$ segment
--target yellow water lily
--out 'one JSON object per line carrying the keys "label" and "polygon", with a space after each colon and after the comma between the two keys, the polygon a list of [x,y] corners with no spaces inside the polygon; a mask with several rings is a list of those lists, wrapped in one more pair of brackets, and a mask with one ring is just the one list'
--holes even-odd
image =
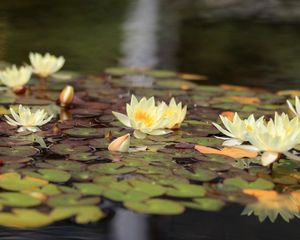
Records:
{"label": "yellow water lily", "polygon": [[29,57],[33,70],[34,73],[43,78],[46,78],[61,69],[65,62],[65,61],[64,57],[60,56],[61,57],[57,57],[48,53],[47,54],[43,55],[39,53],[31,53],[30,52]]}
{"label": "yellow water lily", "polygon": [[[220,115],[220,118],[222,122],[226,129],[222,128],[219,124],[215,123],[211,123],[221,132],[228,137],[217,137],[225,140],[223,143],[224,146],[234,146],[241,145],[243,142],[248,141],[247,137],[248,131],[249,129],[253,129],[255,124],[256,124],[256,120],[255,119],[253,115],[251,115],[246,119],[242,120],[239,116],[238,113],[235,113],[233,119],[231,120],[228,118],[224,116]],[[259,122],[263,121],[263,118],[261,118],[257,120]]]}
{"label": "yellow water lily", "polygon": [[14,90],[15,91],[20,89],[24,87],[23,86],[27,84],[31,77],[32,71],[32,70],[30,66],[23,66],[19,68],[18,68],[14,65],[11,67],[9,67],[2,71],[0,71],[0,81],[6,86]]}
{"label": "yellow water lily", "polygon": [[297,115],[299,119],[300,117],[300,101],[298,97],[296,95],[295,100],[295,108],[291,103],[291,102],[287,100],[287,105],[288,103],[289,108],[295,115],[296,117]]}
{"label": "yellow water lily", "polygon": [[182,106],[182,104],[181,102],[177,104],[174,98],[172,98],[168,106],[165,102],[162,102],[161,105],[163,105],[164,110],[163,111],[163,118],[167,119],[169,123],[168,122],[167,128],[171,129],[175,129],[180,127],[182,122],[184,121],[187,111],[187,106]]}
{"label": "yellow water lily", "polygon": [[126,126],[134,129],[134,136],[141,139],[145,138],[146,134],[153,135],[162,135],[167,134],[172,131],[165,129],[169,124],[169,119],[163,118],[164,109],[163,105],[156,106],[154,96],[148,99],[144,97],[139,101],[137,99],[134,95],[132,95],[130,104],[126,106],[127,115],[120,113],[116,112],[112,112],[115,117],[122,123]]}
{"label": "yellow water lily", "polygon": [[266,166],[272,163],[278,159],[280,153],[288,155],[292,155],[288,151],[295,147],[300,141],[300,123],[298,118],[296,117],[290,120],[287,114],[283,113],[280,115],[277,113],[275,113],[275,117],[266,122],[262,121],[256,123],[252,129],[248,129],[246,138],[253,146],[240,146],[246,149],[263,153],[261,158],[262,165]]}
{"label": "yellow water lily", "polygon": [[31,111],[29,107],[24,107],[21,105],[19,105],[18,112],[17,114],[12,108],[10,108],[10,112],[13,118],[13,119],[5,114],[6,122],[10,125],[15,126],[19,126],[18,131],[19,132],[27,131],[34,132],[41,130],[38,127],[43,125],[47,123],[52,119],[53,115],[48,116],[47,112],[43,109],[40,109],[34,112]]}

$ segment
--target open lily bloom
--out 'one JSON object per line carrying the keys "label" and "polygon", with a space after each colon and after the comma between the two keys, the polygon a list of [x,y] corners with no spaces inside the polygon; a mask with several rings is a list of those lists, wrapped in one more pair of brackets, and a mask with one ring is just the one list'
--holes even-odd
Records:
{"label": "open lily bloom", "polygon": [[296,117],[297,115],[299,119],[300,117],[300,101],[298,97],[296,95],[295,100],[295,107],[290,103],[291,102],[287,100],[287,105],[288,103],[289,108],[295,115]]}
{"label": "open lily bloom", "polygon": [[48,53],[47,52],[44,56],[38,53],[31,53],[30,52],[29,57],[33,70],[34,73],[43,78],[45,78],[61,69],[65,62],[65,61],[64,57],[60,56],[61,57],[57,57]]}
{"label": "open lily bloom", "polygon": [[254,151],[262,152],[262,156],[261,161],[262,161],[262,165],[266,166],[272,163],[278,159],[280,153],[285,154],[290,150],[296,146],[300,141],[300,123],[298,118],[296,117],[290,120],[287,114],[283,113],[280,115],[277,113],[275,113],[275,118],[270,120],[266,123],[261,122],[255,124],[254,128],[248,130],[247,139],[253,146],[240,146],[246,149]]}
{"label": "open lily bloom", "polygon": [[17,90],[21,88],[25,85],[27,84],[31,77],[32,71],[31,67],[29,66],[25,66],[18,68],[14,65],[13,66],[2,71],[0,71],[0,79],[3,84],[8,87],[14,90]]}
{"label": "open lily bloom", "polygon": [[13,119],[6,115],[5,116],[6,119],[8,124],[14,126],[19,126],[18,132],[28,131],[33,132],[35,132],[41,130],[37,127],[43,125],[47,123],[52,119],[53,115],[49,116],[48,116],[47,112],[43,109],[40,109],[34,112],[31,111],[30,108],[19,105],[18,113],[16,113],[11,107],[10,110],[11,114],[13,118]]}
{"label": "open lily bloom", "polygon": [[[248,119],[243,120],[239,117],[238,113],[235,113],[233,118],[232,121],[226,117],[220,115],[221,120],[224,125],[226,129],[223,128],[219,125],[215,123],[212,124],[222,133],[229,137],[218,137],[225,140],[223,143],[224,146],[236,146],[241,144],[246,141],[248,141],[247,138],[247,133],[249,129],[253,129],[255,124],[256,124],[256,121],[253,115],[249,115]],[[257,124],[259,122],[263,122],[263,118],[261,118],[257,120]]]}
{"label": "open lily bloom", "polygon": [[154,96],[148,99],[144,97],[139,102],[134,95],[132,95],[130,104],[127,104],[126,111],[127,111],[127,115],[120,113],[116,112],[112,112],[115,117],[122,123],[126,126],[134,129],[134,136],[141,139],[145,138],[146,134],[153,135],[162,135],[172,132],[169,130],[165,129],[169,124],[169,120],[163,118],[163,112],[164,108],[163,105],[156,106],[155,103]]}
{"label": "open lily bloom", "polygon": [[169,123],[168,122],[167,128],[171,129],[175,129],[180,127],[181,124],[185,118],[187,111],[187,106],[185,106],[183,107],[181,102],[177,104],[174,98],[172,98],[168,106],[165,102],[162,102],[161,105],[163,105],[164,110],[163,114],[163,118],[168,119]]}

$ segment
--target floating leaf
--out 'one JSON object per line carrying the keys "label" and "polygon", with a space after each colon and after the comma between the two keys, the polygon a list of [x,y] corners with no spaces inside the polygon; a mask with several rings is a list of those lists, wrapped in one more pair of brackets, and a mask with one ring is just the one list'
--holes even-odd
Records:
{"label": "floating leaf", "polygon": [[245,189],[245,188],[264,189],[266,190],[275,188],[274,187],[274,184],[271,182],[261,178],[259,178],[255,181],[253,182],[249,182],[249,183],[243,179],[239,177],[235,177],[237,178],[228,178],[224,180],[224,185]]}
{"label": "floating leaf", "polygon": [[14,207],[31,207],[35,206],[40,205],[41,201],[38,199],[28,195],[27,194],[10,192],[3,192],[1,193],[0,194],[0,204],[7,206]]}
{"label": "floating leaf", "polygon": [[104,135],[104,131],[103,129],[93,128],[74,128],[66,130],[65,129],[64,133],[70,136],[77,137],[89,138],[92,137],[103,137]]}
{"label": "floating leaf", "polygon": [[152,199],[141,202],[125,202],[124,205],[128,208],[141,213],[155,214],[172,215],[181,214],[185,209],[181,204],[174,201],[162,199]]}
{"label": "floating leaf", "polygon": [[39,151],[39,150],[33,147],[29,146],[17,146],[13,147],[0,147],[0,155],[10,156],[17,157],[25,157],[32,156],[38,153]]}
{"label": "floating leaf", "polygon": [[219,150],[220,149],[216,149],[204,146],[198,145],[194,147],[196,148],[195,149],[201,153],[208,154],[212,154],[223,155],[228,156],[234,158],[244,158],[242,157],[254,158],[257,156],[257,152],[250,151],[238,148],[230,147],[225,147]]}
{"label": "floating leaf", "polygon": [[225,204],[222,200],[218,199],[210,198],[197,198],[192,202],[183,202],[183,205],[190,208],[207,211],[218,211],[222,209],[225,205]]}
{"label": "floating leaf", "polygon": [[168,188],[167,192],[166,194],[170,196],[179,197],[203,197],[206,192],[205,188],[201,186],[193,184],[177,184],[172,188]]}
{"label": "floating leaf", "polygon": [[70,173],[61,170],[51,169],[41,169],[37,172],[40,173],[41,177],[48,180],[52,182],[65,182],[69,180],[71,176]]}
{"label": "floating leaf", "polygon": [[7,190],[17,191],[32,190],[36,189],[42,186],[48,185],[48,181],[45,181],[45,180],[27,176],[27,177],[22,178],[20,177],[22,176],[17,173],[11,172],[13,173],[5,173],[0,175],[0,187]]}
{"label": "floating leaf", "polygon": [[97,197],[83,198],[80,197],[82,196],[78,193],[68,193],[66,194],[62,194],[50,197],[48,201],[47,200],[48,205],[53,206],[51,207],[70,206],[81,206],[94,204],[98,204],[100,201],[101,200]]}

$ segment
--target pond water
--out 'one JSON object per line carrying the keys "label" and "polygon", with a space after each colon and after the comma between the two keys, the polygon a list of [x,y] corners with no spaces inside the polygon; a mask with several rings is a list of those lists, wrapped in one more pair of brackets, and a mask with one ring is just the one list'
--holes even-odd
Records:
{"label": "pond water", "polygon": [[[300,74],[299,46],[300,30],[298,24],[291,24],[258,20],[240,19],[204,19],[199,17],[196,11],[183,4],[176,4],[172,1],[146,0],[68,0],[64,1],[56,0],[49,1],[31,0],[2,0],[0,4],[0,60],[22,64],[30,51],[47,52],[64,55],[67,61],[64,69],[94,74],[101,73],[105,68],[118,65],[140,67],[149,67],[203,74],[208,76],[210,84],[225,83],[277,89],[297,88]],[[138,214],[122,208],[117,208],[110,212],[109,217],[97,223],[86,225],[76,225],[68,220],[35,230],[18,230],[0,227],[0,239],[94,239],[117,240],[198,240],[202,239],[231,240],[239,239],[256,240],[298,239],[300,220],[294,219],[288,223],[279,218],[274,224],[267,221],[260,223],[256,217],[239,216],[243,208],[239,206],[231,206],[218,213],[190,210],[179,216],[165,216]]]}
{"label": "pond water", "polygon": [[290,24],[269,20],[259,20],[252,18],[213,17],[205,20],[199,17],[204,10],[190,3],[198,1],[142,0],[86,0],[83,5],[81,0],[69,0],[65,1],[55,0],[50,1],[28,0],[21,1],[15,0],[2,0],[0,6],[0,60],[8,61],[20,64],[26,59],[29,51],[50,52],[63,55],[67,58],[66,69],[90,73],[101,72],[104,68],[116,65],[152,67],[204,74],[209,76],[210,83],[229,83],[274,88],[297,88],[300,73],[299,48],[300,27],[297,23]]}

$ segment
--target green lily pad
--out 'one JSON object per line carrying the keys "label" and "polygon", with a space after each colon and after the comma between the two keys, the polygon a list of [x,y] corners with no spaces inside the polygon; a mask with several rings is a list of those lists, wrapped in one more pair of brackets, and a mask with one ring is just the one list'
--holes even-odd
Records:
{"label": "green lily pad", "polygon": [[70,179],[71,175],[70,173],[60,170],[52,169],[39,169],[38,172],[44,180],[45,179],[46,179],[52,182],[56,182],[60,183],[68,181]]}
{"label": "green lily pad", "polygon": [[56,207],[50,214],[51,219],[60,220],[62,220],[66,218],[71,218],[69,217],[75,216],[75,222],[79,224],[86,224],[96,222],[105,217],[106,216],[104,212],[99,208],[95,206],[69,206],[66,206],[62,207]]}
{"label": "green lily pad", "polygon": [[152,77],[159,78],[169,78],[176,77],[176,72],[164,70],[147,70],[149,71],[144,72],[148,75]]}
{"label": "green lily pad", "polygon": [[69,159],[79,161],[89,161],[94,160],[99,158],[98,156],[92,155],[92,153],[87,152],[84,152],[80,153],[74,153],[69,156]]}
{"label": "green lily pad", "polygon": [[38,199],[26,194],[21,193],[9,192],[3,192],[1,193],[0,194],[0,204],[5,206],[16,207],[31,207],[35,206],[40,205],[41,201]]}
{"label": "green lily pad", "polygon": [[207,211],[218,211],[222,209],[225,205],[225,202],[219,199],[209,198],[197,198],[192,202],[182,202],[184,206],[195,209]]}
{"label": "green lily pad", "polygon": [[81,193],[87,195],[100,195],[106,189],[103,186],[92,183],[75,183],[74,185],[80,192]]}
{"label": "green lily pad", "polygon": [[135,201],[129,202],[129,201],[124,203],[125,207],[141,213],[153,214],[170,215],[175,215],[183,213],[185,209],[184,206],[177,202],[169,200],[161,199],[151,199],[141,202],[133,202]]}
{"label": "green lily pad", "polygon": [[16,146],[14,147],[0,147],[0,155],[10,156],[19,157],[24,157],[33,156],[39,152],[39,150],[33,147],[29,146]]}
{"label": "green lily pad", "polygon": [[236,178],[228,178],[224,180],[224,184],[225,186],[229,186],[237,188],[245,189],[246,188],[263,189],[267,190],[272,189],[274,188],[274,184],[271,182],[267,180],[260,178],[253,182],[248,182],[245,180],[239,177],[234,177]]}
{"label": "green lily pad", "polygon": [[170,196],[179,197],[201,197],[205,195],[206,191],[204,187],[199,185],[191,184],[177,184],[172,188],[168,188],[167,192],[166,194]]}
{"label": "green lily pad", "polygon": [[133,167],[129,167],[125,166],[121,163],[105,163],[103,164],[98,164],[90,165],[88,168],[89,170],[99,172],[97,173],[106,174],[121,174],[133,172],[137,169]]}
{"label": "green lily pad", "polygon": [[53,207],[68,206],[77,206],[92,205],[97,204],[100,202],[100,198],[96,197],[85,198],[81,198],[81,195],[78,193],[67,193],[65,194],[56,195],[51,197],[50,197],[48,201],[47,202],[48,205]]}
{"label": "green lily pad", "polygon": [[14,191],[34,190],[42,186],[44,186],[48,184],[48,182],[42,179],[41,179],[30,177],[21,178],[21,177],[22,176],[17,173],[11,172],[13,173],[7,173],[0,175],[0,187],[3,189]]}
{"label": "green lily pad", "polygon": [[46,215],[34,209],[30,209],[16,208],[17,209],[12,209],[12,213],[6,212],[1,212],[0,215],[0,225],[8,227],[19,228],[35,228],[45,226],[51,224],[53,221],[53,219]]}
{"label": "green lily pad", "polygon": [[96,128],[73,128],[71,129],[65,130],[64,133],[70,136],[75,137],[87,138],[96,137],[103,137],[104,135],[104,129]]}
{"label": "green lily pad", "polygon": [[66,144],[55,144],[57,145],[52,145],[50,148],[51,151],[58,154],[62,155],[66,155],[70,154],[86,152],[90,151],[90,148],[87,146],[82,146],[74,147],[70,145]]}

